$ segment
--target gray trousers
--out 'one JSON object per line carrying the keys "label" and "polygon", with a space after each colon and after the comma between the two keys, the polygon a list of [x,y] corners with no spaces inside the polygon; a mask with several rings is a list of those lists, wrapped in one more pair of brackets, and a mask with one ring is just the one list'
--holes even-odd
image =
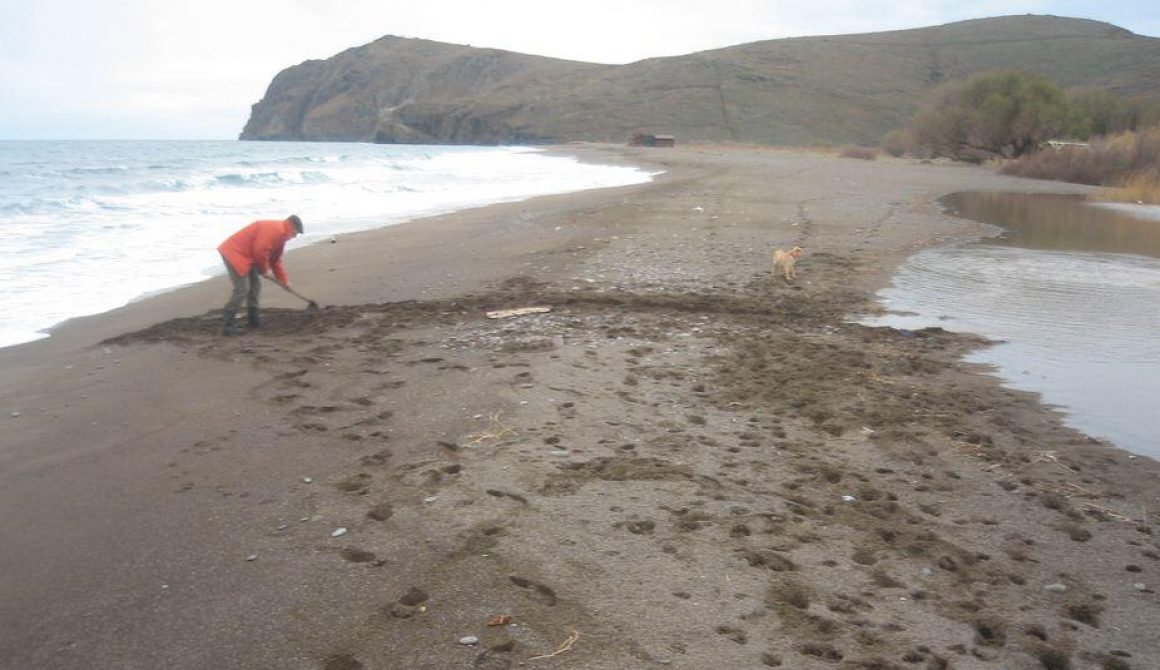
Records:
{"label": "gray trousers", "polygon": [[223,261],[227,269],[228,274],[233,286],[233,290],[230,298],[224,309],[228,313],[236,313],[245,301],[248,309],[258,309],[259,305],[261,289],[261,277],[257,265],[253,265],[247,275],[240,275],[223,256]]}

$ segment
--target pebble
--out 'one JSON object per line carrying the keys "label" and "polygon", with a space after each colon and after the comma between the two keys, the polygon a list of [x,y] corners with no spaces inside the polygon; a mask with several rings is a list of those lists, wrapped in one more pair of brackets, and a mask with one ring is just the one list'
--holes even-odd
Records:
{"label": "pebble", "polygon": [[1143,591],[1147,591],[1147,587],[1146,584],[1142,583],[1135,583],[1134,586],[1137,590],[1143,592]]}
{"label": "pebble", "polygon": [[438,500],[438,496],[428,496],[423,499],[425,503],[432,503]]}
{"label": "pebble", "polygon": [[302,481],[307,484],[312,483],[313,479],[310,477],[304,477]]}
{"label": "pebble", "polygon": [[258,554],[251,554],[246,557],[246,561],[254,561],[258,558]]}
{"label": "pebble", "polygon": [[21,415],[19,411],[15,411],[11,413],[11,415],[14,419],[15,418],[19,417]]}
{"label": "pebble", "polygon": [[331,532],[331,537],[339,537],[345,535],[348,531],[348,529],[344,527],[340,527]]}
{"label": "pebble", "polygon": [[479,641],[479,637],[467,635],[459,638],[458,643],[462,645],[469,646],[476,645]]}
{"label": "pebble", "polygon": [[856,501],[856,497],[849,495],[843,495],[841,499],[845,502],[852,502]]}
{"label": "pebble", "polygon": [[1067,589],[1066,585],[1059,583],[1045,585],[1044,589],[1050,591],[1060,593],[1065,592]]}

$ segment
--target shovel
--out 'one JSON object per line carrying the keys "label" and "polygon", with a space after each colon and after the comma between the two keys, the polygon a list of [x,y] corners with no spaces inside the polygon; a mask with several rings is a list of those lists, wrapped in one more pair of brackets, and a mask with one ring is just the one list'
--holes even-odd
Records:
{"label": "shovel", "polygon": [[281,283],[276,280],[271,279],[285,290],[295,296],[303,300],[308,303],[305,311],[309,314],[313,314],[319,310],[319,306],[317,302],[301,294],[292,288]]}

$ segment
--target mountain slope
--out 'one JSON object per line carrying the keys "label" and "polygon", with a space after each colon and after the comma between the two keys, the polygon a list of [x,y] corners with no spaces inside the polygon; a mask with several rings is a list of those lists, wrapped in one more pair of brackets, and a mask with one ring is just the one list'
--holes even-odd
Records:
{"label": "mountain slope", "polygon": [[574,140],[622,142],[636,132],[672,133],[681,140],[732,141],[770,144],[876,144],[883,134],[904,124],[926,92],[938,83],[994,69],[1019,69],[1048,76],[1062,87],[1105,88],[1121,95],[1160,98],[1160,40],[1094,21],[1046,16],[1014,16],[967,21],[929,28],[867,34],[770,40],[675,57],[650,59],[624,65],[599,65],[389,36],[322,61],[308,61],[279,73],[254,109],[240,139],[273,140],[342,140],[414,143],[499,144],[564,142]]}

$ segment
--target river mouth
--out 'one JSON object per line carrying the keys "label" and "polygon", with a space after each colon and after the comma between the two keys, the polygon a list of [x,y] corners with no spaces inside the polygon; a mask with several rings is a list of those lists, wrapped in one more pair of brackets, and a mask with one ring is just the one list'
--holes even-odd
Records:
{"label": "river mouth", "polygon": [[1069,425],[1095,437],[1105,438],[1129,452],[1160,459],[1160,354],[1160,208],[1095,205],[1080,198],[995,192],[957,193],[942,200],[949,213],[1002,227],[1002,235],[982,241],[919,252],[900,267],[891,286],[878,294],[888,313],[869,323],[911,329],[933,326],[985,336],[999,343],[974,354],[968,360],[991,366],[1007,386],[1040,394],[1045,403],[1060,409]]}

